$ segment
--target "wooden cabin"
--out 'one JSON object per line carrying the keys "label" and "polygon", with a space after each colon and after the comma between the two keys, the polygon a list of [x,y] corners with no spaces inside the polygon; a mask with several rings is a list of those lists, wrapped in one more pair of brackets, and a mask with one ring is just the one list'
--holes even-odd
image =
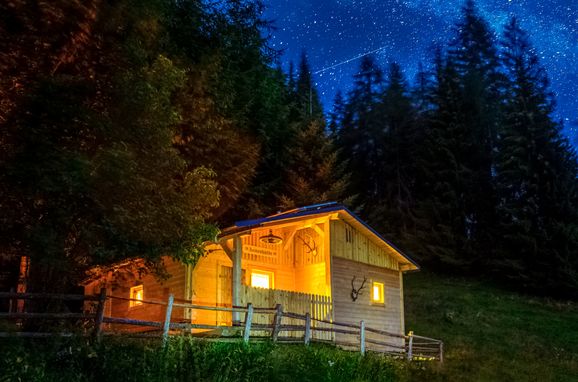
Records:
{"label": "wooden cabin", "polygon": [[[418,270],[417,264],[345,207],[336,203],[325,203],[296,209],[259,219],[241,221],[222,231],[216,242],[206,244],[206,255],[200,259],[194,268],[167,259],[166,266],[172,277],[161,283],[149,275],[142,278],[133,272],[120,278],[112,271],[103,279],[94,279],[86,285],[86,293],[95,293],[105,283],[111,295],[136,299],[165,299],[170,292],[178,299],[189,301],[196,305],[215,306],[243,306],[250,302],[257,307],[271,307],[281,303],[284,311],[303,314],[309,312],[314,319],[358,324],[362,320],[370,327],[400,334],[405,332],[404,317],[403,272]],[[106,308],[106,315],[163,321],[162,306],[140,304],[136,301],[112,300]],[[195,310],[186,312],[174,312],[173,316],[188,322],[213,325],[228,325],[240,319],[235,313]],[[335,339],[333,335],[320,333],[320,338]],[[270,320],[266,317],[255,317],[256,322]]]}

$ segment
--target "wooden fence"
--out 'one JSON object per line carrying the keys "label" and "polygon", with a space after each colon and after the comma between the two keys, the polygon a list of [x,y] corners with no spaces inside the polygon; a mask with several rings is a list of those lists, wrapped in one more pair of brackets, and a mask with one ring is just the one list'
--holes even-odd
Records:
{"label": "wooden fence", "polygon": [[[108,295],[103,288],[98,296],[51,294],[17,293],[0,292],[0,299],[9,299],[15,302],[19,300],[43,300],[82,301],[92,303],[94,307],[93,311],[88,313],[46,313],[16,312],[0,313],[0,319],[10,319],[19,322],[39,319],[60,321],[65,320],[79,320],[92,323],[91,334],[98,342],[104,335],[119,335],[111,328],[127,325],[149,330],[145,332],[123,333],[130,336],[162,338],[164,344],[170,335],[184,335],[199,336],[216,340],[237,339],[246,342],[267,339],[277,342],[303,343],[307,345],[313,342],[328,342],[352,350],[359,351],[363,354],[372,351],[390,354],[410,360],[430,361],[437,360],[443,363],[443,342],[439,340],[415,335],[411,331],[407,336],[367,327],[363,321],[354,324],[337,322],[332,319],[308,311],[304,314],[285,311],[283,305],[278,303],[273,307],[258,307],[249,302],[245,306],[223,307],[194,305],[182,300],[176,300],[171,294],[166,301],[150,300],[143,301]],[[118,317],[108,317],[104,315],[104,307],[107,299],[116,299],[139,302],[143,304],[160,305],[165,307],[165,317],[163,322],[140,320]],[[173,307],[188,310],[199,310],[229,312],[240,312],[244,319],[229,326],[200,324],[185,322],[171,322]],[[16,332],[0,332],[0,337],[29,337],[74,336],[73,332]],[[268,317],[268,320],[256,320],[258,315]],[[335,334],[341,334],[339,342],[335,340]]]}
{"label": "wooden fence", "polygon": [[[241,292],[241,305],[245,306],[250,303],[257,307],[269,307],[277,304],[281,304],[284,310],[290,312],[294,313],[296,317],[285,316],[285,325],[300,325],[302,319],[296,316],[304,317],[308,312],[312,320],[312,329],[319,329],[329,326],[324,322],[332,322],[333,318],[332,301],[330,296],[326,296],[271,289],[257,288],[245,285],[242,285]],[[334,339],[332,332],[320,330],[313,330],[312,337],[313,339],[330,341]],[[272,320],[266,312],[263,312],[254,314],[253,321],[254,324],[267,324]],[[289,331],[286,336],[295,337],[300,337],[303,335],[297,331]]]}

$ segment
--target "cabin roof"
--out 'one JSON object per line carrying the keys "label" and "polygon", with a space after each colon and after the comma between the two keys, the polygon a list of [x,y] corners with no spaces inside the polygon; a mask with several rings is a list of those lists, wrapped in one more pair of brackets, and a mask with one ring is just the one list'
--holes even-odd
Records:
{"label": "cabin roof", "polygon": [[409,270],[415,270],[419,269],[419,265],[410,257],[404,253],[365,222],[354,213],[342,204],[335,202],[328,202],[326,203],[317,204],[297,208],[261,218],[257,219],[244,220],[235,222],[234,225],[223,230],[219,237],[223,239],[248,230],[264,226],[273,227],[275,222],[279,222],[296,219],[300,219],[315,215],[324,215],[332,213],[339,213],[340,218],[364,232],[367,236],[371,236],[382,244],[388,247],[401,257],[397,259],[403,264],[404,262],[409,265]]}

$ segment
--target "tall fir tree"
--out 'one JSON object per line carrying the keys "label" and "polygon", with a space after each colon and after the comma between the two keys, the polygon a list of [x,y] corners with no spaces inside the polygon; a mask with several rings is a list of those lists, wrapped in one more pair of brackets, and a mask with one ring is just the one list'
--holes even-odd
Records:
{"label": "tall fir tree", "polygon": [[420,117],[425,130],[419,165],[420,171],[416,176],[416,226],[411,246],[414,252],[429,266],[442,269],[449,266],[455,269],[462,269],[471,263],[472,250],[468,245],[467,236],[465,198],[466,190],[463,179],[469,177],[471,171],[463,162],[469,153],[469,147],[465,146],[466,131],[460,119],[460,110],[462,93],[457,70],[452,60],[444,56],[441,50],[436,50],[434,74],[430,97],[431,109],[423,113]]}
{"label": "tall fir tree", "polygon": [[347,161],[347,172],[351,174],[350,194],[359,196],[356,200],[356,208],[363,210],[374,204],[382,190],[379,189],[381,182],[380,168],[383,149],[382,144],[384,131],[376,109],[382,95],[384,84],[383,73],[372,56],[365,56],[362,60],[358,73],[354,75],[354,87],[349,93],[343,116],[342,123],[335,140],[341,156],[341,160]]}
{"label": "tall fir tree", "polygon": [[547,290],[568,294],[578,290],[578,171],[575,154],[561,132],[561,125],[552,120],[554,104],[548,88],[548,79],[526,34],[514,17],[505,29],[502,47],[503,66],[507,76],[504,124],[500,130],[496,180],[499,196],[500,230],[503,234],[499,254],[493,261],[493,265],[523,287]]}
{"label": "tall fir tree", "polygon": [[290,149],[290,154],[284,174],[284,188],[278,199],[278,209],[287,209],[310,204],[331,201],[341,201],[347,203],[346,192],[348,178],[344,173],[343,165],[339,164],[336,149],[327,133],[325,126],[325,120],[309,66],[305,53],[303,53],[296,82],[295,89],[292,93],[293,99],[291,105],[297,105],[293,114],[292,126],[295,132],[294,138],[288,145]]}
{"label": "tall fir tree", "polygon": [[413,198],[415,183],[415,163],[419,139],[416,128],[416,114],[411,100],[409,87],[400,66],[393,62],[389,67],[385,89],[379,102],[376,106],[376,113],[380,122],[379,135],[376,135],[380,149],[380,171],[378,180],[379,196],[373,205],[367,209],[367,215],[371,222],[383,232],[397,239],[401,239],[412,223],[411,212],[413,205]]}
{"label": "tall fir tree", "polygon": [[449,55],[459,75],[461,90],[460,122],[464,128],[463,144],[467,150],[467,154],[459,161],[469,169],[466,177],[460,180],[465,187],[464,202],[465,211],[466,238],[474,256],[479,259],[488,255],[494,249],[490,244],[496,219],[494,214],[496,202],[492,179],[494,151],[497,127],[500,122],[500,76],[498,68],[498,58],[492,30],[479,13],[473,0],[467,0],[462,12],[462,19],[456,26],[457,32],[449,51]]}

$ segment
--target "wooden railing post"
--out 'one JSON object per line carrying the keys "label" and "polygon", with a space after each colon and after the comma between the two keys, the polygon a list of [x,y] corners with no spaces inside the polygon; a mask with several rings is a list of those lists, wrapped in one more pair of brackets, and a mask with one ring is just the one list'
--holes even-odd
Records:
{"label": "wooden railing post", "polygon": [[97,341],[100,342],[102,335],[102,325],[104,317],[104,313],[107,295],[106,294],[107,291],[106,288],[101,288],[96,312],[95,317],[95,336]]}
{"label": "wooden railing post", "polygon": [[308,311],[305,315],[305,326],[304,341],[305,345],[309,345],[311,338],[311,316],[309,312]]}
{"label": "wooden railing post", "polygon": [[444,342],[440,341],[439,346],[439,357],[440,363],[443,363],[443,357],[444,359],[443,354],[444,352],[443,343]]}
{"label": "wooden railing post", "polygon": [[366,347],[365,340],[365,324],[364,320],[361,320],[360,323],[360,351],[363,356],[365,353],[365,345]]}
{"label": "wooden railing post", "polygon": [[409,339],[408,349],[407,358],[408,360],[412,360],[413,356],[413,331],[411,331],[408,333]]}
{"label": "wooden railing post", "polygon": [[252,303],[248,303],[247,306],[247,311],[245,317],[245,326],[243,336],[243,341],[246,343],[250,342],[249,341],[251,329],[253,314],[253,307]]}
{"label": "wooden railing post", "polygon": [[275,310],[276,308],[276,310],[275,314],[273,318],[273,327],[271,336],[273,341],[276,342],[280,331],[281,322],[283,314],[283,309],[281,304],[276,304]]}
{"label": "wooden railing post", "polygon": [[[18,306],[17,302],[19,301],[15,298],[10,298],[9,301],[9,306],[8,313],[13,313],[17,311],[16,307]],[[11,295],[12,294],[15,294],[16,292],[14,287],[13,286],[10,290]]]}
{"label": "wooden railing post", "polygon": [[168,300],[166,311],[165,319],[163,327],[163,346],[166,346],[168,339],[168,337],[170,326],[171,317],[174,299],[174,295],[170,293]]}

